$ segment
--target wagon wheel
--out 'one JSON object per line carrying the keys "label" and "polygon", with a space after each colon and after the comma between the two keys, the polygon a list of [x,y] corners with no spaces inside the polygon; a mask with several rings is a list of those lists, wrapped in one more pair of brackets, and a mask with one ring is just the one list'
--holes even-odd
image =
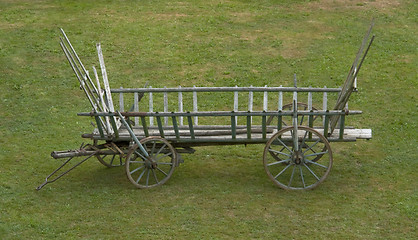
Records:
{"label": "wagon wheel", "polygon": [[[333,157],[330,145],[327,139],[321,134],[312,128],[300,126],[297,134],[299,149],[297,152],[292,139],[294,127],[290,127],[282,129],[270,138],[265,147],[263,157],[263,162],[266,173],[275,184],[284,189],[290,189],[294,190],[305,189],[312,189],[316,187],[325,180],[331,170]],[[273,157],[275,155],[281,155],[277,158]],[[319,156],[322,156],[318,159],[315,159]]]}
{"label": "wagon wheel", "polygon": [[127,156],[125,166],[128,179],[138,188],[149,188],[164,184],[171,176],[176,165],[177,159],[177,155],[176,151],[170,143],[166,139],[159,137],[148,137],[141,140],[140,142],[149,155],[147,158],[136,143],[130,149]]}
{"label": "wagon wheel", "polygon": [[[308,110],[308,104],[300,102],[298,102],[297,105],[297,109],[300,110]],[[303,116],[299,119],[298,125],[301,125],[308,126],[308,118],[306,118]],[[282,107],[282,110],[292,110],[293,108],[293,104],[291,103],[289,104],[287,104]],[[272,121],[275,116],[270,116],[267,121],[267,125],[270,125]],[[283,120],[282,122],[284,126],[290,126],[291,124],[291,120],[288,122],[287,122]],[[315,121],[318,117],[322,118],[322,116],[315,115],[314,117],[313,115],[313,121]],[[318,110],[314,107],[312,107],[313,112]]]}
{"label": "wagon wheel", "polygon": [[93,148],[102,150],[106,148],[111,149],[116,154],[108,155],[104,154],[100,154],[96,155],[96,157],[99,161],[101,163],[105,166],[110,168],[113,167],[117,167],[122,166],[125,164],[124,161],[124,156],[116,149],[110,145],[104,144],[100,145],[96,144],[99,142],[96,140],[94,140],[93,144]]}

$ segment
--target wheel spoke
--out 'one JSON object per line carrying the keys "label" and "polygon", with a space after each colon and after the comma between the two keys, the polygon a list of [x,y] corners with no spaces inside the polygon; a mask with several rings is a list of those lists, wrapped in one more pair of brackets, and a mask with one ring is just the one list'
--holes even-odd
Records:
{"label": "wheel spoke", "polygon": [[319,181],[320,179],[308,166],[304,163],[303,165],[307,168],[310,173]]}
{"label": "wheel spoke", "polygon": [[269,149],[270,152],[273,152],[279,154],[284,155],[288,157],[292,157],[292,155],[284,153],[280,151],[272,150],[274,149]]}
{"label": "wheel spoke", "polygon": [[128,161],[131,163],[140,163],[144,164],[146,162],[144,161]]}
{"label": "wheel spoke", "polygon": [[113,165],[113,162],[116,156],[117,155],[113,155],[110,162],[110,165]]}
{"label": "wheel spoke", "polygon": [[148,168],[146,182],[146,186],[148,186],[149,185],[149,181],[150,171]]}
{"label": "wheel spoke", "polygon": [[327,151],[315,153],[306,155],[303,156],[307,157],[315,156],[322,155],[328,153],[328,149]]}
{"label": "wheel spoke", "polygon": [[166,144],[164,143],[163,145],[154,156],[155,156],[159,155],[161,151],[165,148]]}
{"label": "wheel spoke", "polygon": [[302,140],[301,145],[301,149],[303,147],[305,143],[306,137],[308,135],[308,131],[305,131],[305,134]]}
{"label": "wheel spoke", "polygon": [[136,181],[136,183],[139,183],[140,180],[146,171],[148,169],[145,168],[143,172],[142,170],[142,172]]}
{"label": "wheel spoke", "polygon": [[137,168],[130,172],[131,175],[135,172],[143,168],[144,166],[145,165],[141,166]]}
{"label": "wheel spoke", "polygon": [[323,165],[316,162],[305,159],[305,161],[307,161],[309,163],[319,166],[323,168],[327,168],[326,169],[329,167]]}
{"label": "wheel spoke", "polygon": [[136,150],[135,149],[135,153],[141,157],[143,159],[148,159],[145,157],[140,153]]}
{"label": "wheel spoke", "polygon": [[306,149],[303,153],[303,154],[310,150],[311,149],[318,143],[322,140],[320,139],[318,139],[313,145],[309,146],[310,147]]}
{"label": "wheel spoke", "polygon": [[293,152],[291,149],[278,138],[275,139],[278,140],[285,148],[291,152]]}
{"label": "wheel spoke", "polygon": [[170,162],[160,162],[157,164],[162,165],[170,165],[170,166],[174,164]]}
{"label": "wheel spoke", "polygon": [[274,162],[269,164],[267,164],[267,166],[271,166],[282,163],[287,162],[288,162],[292,159],[290,158],[283,160]]}
{"label": "wheel spoke", "polygon": [[276,178],[278,177],[284,172],[292,165],[290,164],[288,165],[280,172],[274,177],[274,179],[278,179]]}
{"label": "wheel spoke", "polygon": [[306,186],[303,175],[303,172],[301,166],[299,165],[300,172],[301,176],[302,184],[303,182],[303,188],[307,187]]}
{"label": "wheel spoke", "polygon": [[296,167],[296,165],[294,165],[291,176],[289,182],[288,187],[290,187],[293,179],[294,174]]}
{"label": "wheel spoke", "polygon": [[172,153],[170,152],[168,153],[167,153],[155,159],[156,163],[157,162],[161,159],[168,156],[172,155]]}
{"label": "wheel spoke", "polygon": [[158,167],[157,166],[157,170],[158,170],[166,176],[168,176],[168,174]]}
{"label": "wheel spoke", "polygon": [[156,173],[153,168],[152,170],[151,168],[151,170],[153,173],[154,178],[157,184],[159,183],[158,179],[157,178]]}
{"label": "wheel spoke", "polygon": [[302,115],[300,123],[301,126],[302,124],[304,119],[304,115]]}
{"label": "wheel spoke", "polygon": [[150,156],[152,157],[155,149],[156,141],[153,141],[153,143],[152,148],[150,152]]}

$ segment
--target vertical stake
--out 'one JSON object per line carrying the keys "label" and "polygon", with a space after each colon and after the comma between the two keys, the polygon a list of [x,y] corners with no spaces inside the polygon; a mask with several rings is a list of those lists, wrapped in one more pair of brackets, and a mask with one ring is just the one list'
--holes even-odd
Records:
{"label": "vertical stake", "polygon": [[[149,92],[149,112],[151,112],[152,114],[153,110],[153,96],[152,92]],[[152,120],[154,120],[152,116],[150,116],[150,126],[153,126],[154,125],[154,121]],[[152,89],[152,86],[149,86],[149,89]]]}

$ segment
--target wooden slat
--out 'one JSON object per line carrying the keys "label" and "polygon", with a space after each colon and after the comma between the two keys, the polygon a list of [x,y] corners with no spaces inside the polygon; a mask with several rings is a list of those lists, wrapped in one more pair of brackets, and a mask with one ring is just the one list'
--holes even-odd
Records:
{"label": "wooden slat", "polygon": [[[248,107],[248,111],[251,112],[253,111],[253,92],[251,91],[249,91],[249,96]],[[252,117],[250,117],[250,121],[252,124]],[[252,85],[249,87],[253,87]]]}
{"label": "wooden slat", "polygon": [[[120,112],[124,112],[124,96],[122,91],[119,95],[119,110]],[[119,88],[122,89],[122,87]]]}
{"label": "wooden slat", "polygon": [[[183,112],[183,96],[181,91],[179,91],[178,94],[178,110],[179,112]],[[180,116],[179,118],[180,126],[184,125],[183,124],[183,116]],[[182,86],[179,86],[179,90],[181,87]]]}
{"label": "wooden slat", "polygon": [[[167,92],[164,92],[163,97],[164,95],[164,112],[168,112],[168,97]],[[168,124],[168,117],[164,117],[164,125],[167,126]],[[165,89],[167,88],[165,87],[164,87]]]}
{"label": "wooden slat", "polygon": [[[324,118],[324,136],[327,137],[328,137],[329,121],[329,115],[325,115]],[[328,110],[327,111],[328,113]]]}
{"label": "wooden slat", "polygon": [[262,116],[262,138],[265,139],[266,137],[266,131],[267,133],[266,128],[266,116],[264,116],[266,115]]}
{"label": "wooden slat", "polygon": [[160,135],[160,136],[164,138],[164,130],[162,124],[161,118],[162,117],[158,116],[156,118],[159,131]]}
{"label": "wooden slat", "polygon": [[176,139],[180,139],[180,137],[178,125],[177,120],[175,116],[172,116],[172,118],[173,126],[176,138]]}
{"label": "wooden slat", "polygon": [[250,139],[251,139],[251,122],[252,124],[251,120],[252,122],[251,116],[247,116],[247,138]]}
{"label": "wooden slat", "polygon": [[[149,92],[149,112],[153,112],[154,111],[153,108],[153,96],[152,92]],[[150,126],[153,126],[154,124],[153,117],[148,118],[150,119]],[[149,89],[152,89],[152,86],[149,86]]]}
{"label": "wooden slat", "polygon": [[345,115],[341,115],[340,119],[340,123],[339,136],[340,139],[343,139],[344,134],[345,122]]}
{"label": "wooden slat", "polygon": [[192,118],[190,115],[187,116],[189,128],[190,134],[192,139],[195,139],[195,137]]}
{"label": "wooden slat", "polygon": [[[193,91],[193,112],[198,112],[197,97],[197,92],[195,91]],[[197,125],[198,125],[198,116],[195,116],[194,119],[194,124]],[[193,88],[196,88],[194,85]]]}
{"label": "wooden slat", "polygon": [[236,139],[236,118],[235,116],[231,116],[231,133],[232,139]]}
{"label": "wooden slat", "polygon": [[[236,90],[234,93],[234,105],[233,109],[235,109],[232,111],[237,112],[238,110],[238,93]],[[237,119],[235,116],[234,120],[235,118],[235,125],[237,125]],[[234,87],[238,87],[237,85]]]}
{"label": "wooden slat", "polygon": [[[264,91],[263,98],[263,111],[268,111],[268,92],[266,91]],[[267,85],[264,86],[267,87]]]}
{"label": "wooden slat", "polygon": [[96,116],[95,118],[98,131],[99,131],[101,137],[104,137],[103,127],[102,126],[100,117]]}
{"label": "wooden slat", "polygon": [[110,121],[114,131],[113,130],[116,139],[120,138],[119,137],[119,133],[116,120],[115,117],[110,117]]}
{"label": "wooden slat", "polygon": [[145,117],[141,117],[141,121],[144,133],[147,138],[149,135],[148,127],[147,124],[146,119]]}
{"label": "wooden slat", "polygon": [[[139,102],[138,92],[135,92],[134,95],[134,112],[139,112],[139,105],[138,100]],[[139,118],[137,117],[135,117],[134,120],[136,126],[139,125]]]}

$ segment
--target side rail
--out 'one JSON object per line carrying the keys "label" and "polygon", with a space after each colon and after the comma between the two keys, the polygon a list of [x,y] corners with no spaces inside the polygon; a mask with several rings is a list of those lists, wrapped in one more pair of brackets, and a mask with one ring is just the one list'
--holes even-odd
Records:
{"label": "side rail", "polygon": [[[114,139],[109,139],[105,136],[96,135],[90,136],[93,138],[107,140],[131,141],[131,130],[138,138],[142,138],[150,136],[159,136],[167,139],[175,143],[183,143],[193,145],[205,144],[264,143],[276,132],[285,127],[284,120],[286,118],[291,119],[294,115],[294,111],[283,111],[263,111],[259,112],[239,111],[233,111],[189,112],[125,112],[119,113],[127,119],[138,117],[142,125],[134,127],[127,120],[128,129],[121,128],[117,131]],[[308,126],[313,127],[322,134],[327,137],[329,141],[354,141],[359,138],[371,138],[367,132],[359,132],[359,129],[345,128],[345,121],[346,115],[361,114],[361,111],[350,111],[320,110],[316,111],[310,110],[299,110],[297,113],[297,120],[304,118],[308,119]],[[195,125],[193,119],[196,117],[204,118],[208,117],[223,118],[229,119],[229,122],[224,125]],[[332,116],[340,116],[340,122],[339,127],[331,136],[329,125],[329,121]],[[91,112],[89,113],[79,113],[78,116],[108,117],[119,115],[116,113],[99,113]],[[323,125],[318,127],[313,126],[313,119],[317,117],[324,117]],[[239,117],[247,119],[245,124],[237,126],[236,122]],[[163,125],[163,118],[171,118],[172,125]],[[157,121],[157,126],[149,126],[149,118],[153,118]],[[186,118],[187,125],[183,126],[179,125],[179,118]],[[257,124],[252,123],[251,118],[258,118],[262,121]],[[268,124],[267,121],[270,117],[274,117],[275,121]]]}
{"label": "side rail", "polygon": [[[342,89],[336,88],[315,88],[309,87],[305,88],[291,87],[230,87],[201,87],[153,88],[151,86],[146,88],[130,88],[110,89],[113,95],[113,99],[118,99],[119,112],[176,112],[183,113],[188,112],[195,113],[205,111],[211,111],[215,109],[230,111],[247,111],[251,112],[262,111],[281,111],[292,110],[293,106],[293,96],[296,92],[299,96],[298,109],[303,110],[311,110],[315,111],[320,110],[328,111],[329,101],[329,94],[334,95],[333,100]],[[132,125],[137,126],[141,125],[139,117],[133,117]],[[149,126],[157,126],[155,119],[152,115],[148,121]],[[171,125],[169,117],[164,117],[163,122],[164,126]],[[194,125],[200,125],[199,116],[197,115],[193,117]],[[180,126],[184,125],[184,117],[180,116],[178,122]],[[301,119],[301,125],[308,125],[305,119]],[[268,123],[272,122],[272,118],[268,118]]]}

